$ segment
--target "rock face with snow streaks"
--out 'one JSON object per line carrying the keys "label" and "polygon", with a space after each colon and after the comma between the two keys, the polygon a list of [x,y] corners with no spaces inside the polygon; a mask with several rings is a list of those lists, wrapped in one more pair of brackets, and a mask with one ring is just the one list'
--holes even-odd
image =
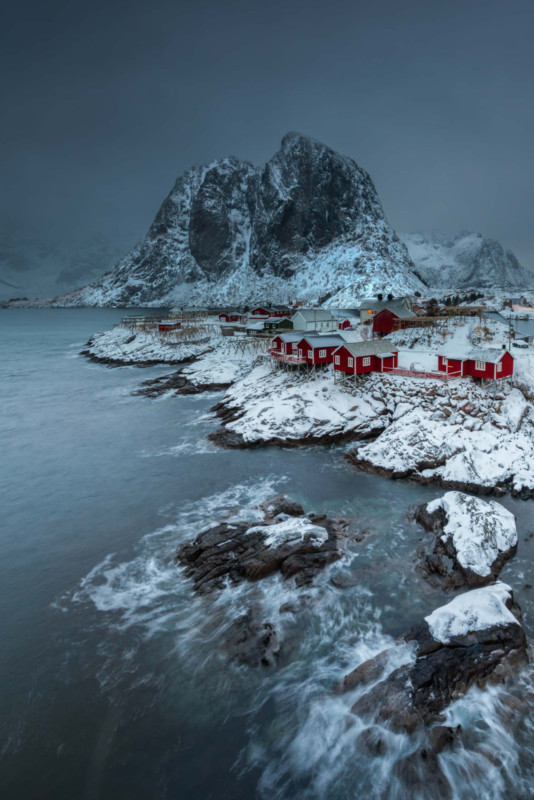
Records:
{"label": "rock face with snow streaks", "polygon": [[157,214],[144,240],[118,263],[114,271],[93,284],[57,300],[58,305],[94,305],[217,304],[253,302],[263,295],[271,302],[285,302],[295,297],[313,301],[328,292],[332,302],[344,305],[358,297],[385,290],[398,294],[425,288],[414,272],[408,251],[387,222],[371,177],[351,159],[343,156],[323,144],[301,134],[289,133],[283,139],[278,153],[261,169],[230,156],[203,167],[193,167],[178,179]]}
{"label": "rock face with snow streaks", "polygon": [[534,286],[534,274],[522,266],[512,252],[504,249],[500,243],[494,240],[485,238],[479,233],[465,231],[452,238],[435,232],[425,233],[401,234],[401,238],[407,246],[418,272],[431,287],[457,290],[461,288],[465,289],[496,288],[515,289]]}
{"label": "rock face with snow streaks", "polygon": [[[196,591],[206,593],[223,588],[228,581],[235,584],[245,581],[256,581],[278,572],[285,578],[295,577],[297,585],[308,584],[321,569],[340,558],[340,547],[342,537],[349,521],[303,514],[300,506],[277,496],[269,506],[264,506],[265,522],[261,524],[253,523],[223,523],[201,533],[192,543],[181,545],[175,560],[184,566],[187,574],[193,578]],[[285,508],[273,517],[273,509]]]}
{"label": "rock face with snow streaks", "polygon": [[[449,604],[437,609],[400,637],[399,646],[407,647],[407,663],[379,680],[387,667],[390,654],[386,651],[359,666],[345,677],[341,690],[363,690],[352,709],[354,713],[365,718],[374,718],[378,724],[386,724],[394,730],[411,732],[421,725],[435,722],[449,703],[461,696],[473,685],[482,686],[489,681],[502,682],[519,667],[528,661],[526,637],[520,622],[521,618],[519,607],[514,601],[510,587],[501,582],[456,596]],[[375,684],[367,691],[365,687],[371,683]]]}
{"label": "rock face with snow streaks", "polygon": [[415,513],[416,520],[435,535],[432,552],[428,553],[424,551],[420,554],[420,567],[424,575],[443,578],[442,586],[445,590],[465,585],[473,587],[493,582],[498,576],[506,560],[515,553],[518,539],[514,515],[495,501],[487,502],[454,490],[429,503],[419,506]]}

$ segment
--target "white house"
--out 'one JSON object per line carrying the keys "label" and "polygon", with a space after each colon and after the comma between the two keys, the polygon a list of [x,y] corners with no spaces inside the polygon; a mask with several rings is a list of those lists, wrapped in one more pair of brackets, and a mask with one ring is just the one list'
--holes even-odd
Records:
{"label": "white house", "polygon": [[299,309],[292,315],[293,330],[325,332],[337,331],[339,327],[338,319],[330,310],[318,308],[316,309]]}

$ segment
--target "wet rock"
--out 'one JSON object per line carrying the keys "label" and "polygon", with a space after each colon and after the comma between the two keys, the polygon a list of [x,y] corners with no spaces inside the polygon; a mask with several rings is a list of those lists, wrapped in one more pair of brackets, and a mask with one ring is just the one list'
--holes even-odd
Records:
{"label": "wet rock", "polygon": [[437,754],[431,749],[421,747],[408,756],[397,761],[394,768],[394,774],[410,792],[410,796],[419,797],[424,797],[428,800],[448,800],[453,797],[452,788],[441,768]]}
{"label": "wet rock", "polygon": [[371,726],[363,731],[358,738],[358,743],[366,749],[369,754],[375,757],[383,756],[387,750],[387,744],[384,735],[383,730],[375,726]]}
{"label": "wet rock", "polygon": [[[261,524],[253,522],[223,523],[203,532],[192,542],[181,546],[176,554],[176,562],[184,566],[187,575],[193,578],[196,591],[204,593],[223,588],[228,581],[235,584],[245,581],[258,581],[278,571],[285,579],[294,577],[297,585],[309,584],[323,568],[341,557],[341,545],[348,522],[344,519],[340,520],[295,514],[299,509],[298,505],[287,498],[278,496],[265,504],[265,522]],[[291,515],[279,511],[281,507],[296,512]],[[274,510],[278,510],[276,518],[271,516]]]}
{"label": "wet rock", "polygon": [[416,507],[414,515],[416,521],[433,534],[432,550],[429,554],[424,548],[418,553],[419,571],[427,578],[439,578],[444,590],[456,589],[464,586],[473,587],[485,585],[496,580],[505,562],[516,552],[518,537],[513,514],[495,501],[487,502],[479,498],[453,491],[429,503]]}
{"label": "wet rock", "polygon": [[[460,595],[448,604],[436,610],[400,637],[399,644],[409,645],[413,654],[411,660],[387,674],[387,670],[397,654],[395,648],[384,651],[361,665],[347,675],[342,683],[341,690],[346,691],[365,684],[373,684],[369,691],[363,694],[353,706],[352,711],[364,718],[370,718],[379,724],[386,724],[393,730],[411,733],[417,728],[439,720],[442,713],[449,703],[461,696],[473,685],[483,686],[488,682],[506,682],[528,659],[526,636],[520,623],[521,615],[519,606],[515,603],[511,589],[502,582]],[[444,732],[432,734],[441,741],[434,742],[434,749],[442,743]]]}
{"label": "wet rock", "polygon": [[224,391],[231,385],[227,383],[192,383],[180,370],[169,375],[163,376],[143,382],[140,388],[133,392],[133,395],[138,396],[157,397],[172,391],[179,395],[184,394],[197,394],[206,391]]}
{"label": "wet rock", "polygon": [[226,635],[222,648],[234,663],[251,667],[266,666],[274,666],[280,654],[280,643],[278,634],[274,626],[270,621],[266,621],[256,618],[251,609],[233,621]]}
{"label": "wet rock", "polygon": [[454,727],[441,725],[437,725],[428,730],[428,738],[430,746],[435,753],[438,754],[449,748],[453,747],[458,741],[461,731],[461,726]]}
{"label": "wet rock", "polygon": [[292,516],[304,516],[304,510],[301,504],[292,500],[283,494],[278,494],[260,504],[260,508],[265,512],[266,519],[273,519],[280,514],[284,514]]}

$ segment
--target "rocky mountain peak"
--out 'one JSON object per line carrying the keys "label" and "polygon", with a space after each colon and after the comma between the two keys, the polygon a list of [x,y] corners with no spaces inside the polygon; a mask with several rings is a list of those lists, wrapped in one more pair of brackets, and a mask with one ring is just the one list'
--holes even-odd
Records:
{"label": "rocky mountain peak", "polygon": [[184,302],[212,303],[253,301],[255,295],[267,296],[274,302],[283,302],[298,296],[311,302],[326,294],[335,298],[342,291],[344,301],[380,291],[404,291],[422,288],[406,249],[386,221],[374,184],[369,175],[352,160],[308,136],[293,132],[284,135],[279,149],[262,169],[232,156],[187,170],[176,182],[158,212],[144,240],[118,264],[111,276],[81,292],[80,299],[117,304]]}

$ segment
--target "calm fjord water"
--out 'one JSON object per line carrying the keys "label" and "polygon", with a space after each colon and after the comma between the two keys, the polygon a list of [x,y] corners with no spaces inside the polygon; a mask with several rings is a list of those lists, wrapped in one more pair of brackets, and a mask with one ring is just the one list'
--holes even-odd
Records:
{"label": "calm fjord water", "polygon": [[[130,395],[142,380],[170,371],[166,368],[106,368],[77,355],[92,332],[108,328],[120,318],[121,311],[69,310],[1,311],[0,316],[0,509],[0,696],[1,796],[10,800],[96,798],[320,798],[412,797],[390,779],[388,763],[358,754],[348,706],[331,691],[335,681],[358,662],[391,643],[393,637],[447,599],[417,579],[412,561],[421,533],[406,517],[410,506],[440,492],[357,473],[343,461],[343,448],[219,450],[204,438],[217,424],[208,413],[217,395],[151,400]],[[299,593],[275,579],[223,592],[217,599],[196,599],[172,560],[177,545],[224,515],[236,514],[249,519],[257,503],[275,491],[287,491],[310,510],[355,516],[370,535],[333,568],[346,578],[343,590],[332,585],[328,571],[309,592],[310,606],[296,617],[279,615],[279,606]],[[532,710],[526,706],[520,725],[511,733],[497,719],[498,692],[473,693],[451,711],[451,721],[462,722],[467,733],[465,751],[443,762],[457,797],[532,797]],[[285,649],[278,669],[232,667],[220,645],[232,621],[252,606],[280,626]],[[532,565],[532,504],[508,499],[503,502],[518,515],[519,551],[503,573],[523,608],[527,633],[533,640]],[[400,753],[415,747],[406,738],[397,745]]]}

